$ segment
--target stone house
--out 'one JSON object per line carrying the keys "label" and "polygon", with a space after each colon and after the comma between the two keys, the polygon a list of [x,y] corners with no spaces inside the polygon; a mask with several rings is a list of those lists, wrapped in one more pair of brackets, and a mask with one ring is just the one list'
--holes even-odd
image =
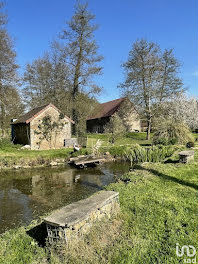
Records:
{"label": "stone house", "polygon": [[115,100],[100,104],[95,108],[92,115],[88,117],[86,122],[87,130],[88,133],[104,133],[105,127],[109,121],[111,117],[115,114],[118,114],[122,119],[127,131],[130,132],[137,131],[141,131],[141,121],[139,115],[131,101],[127,98],[120,98]]}
{"label": "stone house", "polygon": [[[36,150],[41,150],[53,148],[62,148],[68,146],[68,142],[72,141],[71,138],[71,127],[74,122],[70,118],[65,115],[61,114],[60,110],[50,103],[51,104],[44,105],[33,109],[27,113],[17,119],[14,119],[11,124],[12,138],[12,142],[16,144],[30,145],[31,149]],[[38,127],[41,127],[44,117],[51,117],[51,123],[56,122],[56,124],[60,124],[56,129],[52,130],[51,137],[50,141],[43,138],[41,129],[40,131]]]}

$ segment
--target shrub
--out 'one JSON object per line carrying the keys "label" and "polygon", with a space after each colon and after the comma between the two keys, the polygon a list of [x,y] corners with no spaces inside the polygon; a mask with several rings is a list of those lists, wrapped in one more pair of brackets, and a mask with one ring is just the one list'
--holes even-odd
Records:
{"label": "shrub", "polygon": [[169,143],[172,145],[176,145],[178,142],[179,141],[175,138],[173,138],[169,140]]}
{"label": "shrub", "polygon": [[109,122],[108,123],[105,127],[105,133],[109,133],[110,134],[109,141],[110,143],[114,144],[117,138],[118,138],[122,135],[123,135],[126,130],[125,126],[123,124],[123,120],[116,114],[111,117]]}
{"label": "shrub", "polygon": [[156,145],[168,145],[169,144],[169,140],[166,138],[161,137],[163,138],[157,138],[157,137],[153,139],[153,144]]}
{"label": "shrub", "polygon": [[80,150],[72,153],[71,156],[73,157],[77,157],[81,155],[87,155],[91,154],[91,152],[85,148],[81,148]]}
{"label": "shrub", "polygon": [[124,157],[125,156],[126,146],[114,146],[116,147],[112,147],[108,150],[111,155],[115,157]]}
{"label": "shrub", "polygon": [[187,142],[186,146],[187,148],[191,148],[195,146],[194,142],[190,141],[191,142]]}
{"label": "shrub", "polygon": [[160,145],[156,146],[152,146],[151,148],[145,148],[140,146],[140,145],[137,144],[125,150],[125,158],[131,162],[131,167],[134,163],[149,162],[158,162],[162,161],[166,158],[172,156],[175,151],[176,150],[174,146],[171,145],[167,146]]}
{"label": "shrub", "polygon": [[160,122],[159,122],[157,128],[156,126],[156,131],[153,138],[153,143],[157,142],[162,139],[166,138],[168,140],[169,144],[173,144],[177,143],[186,145],[185,144],[190,141],[194,142],[194,138],[188,126],[180,122],[176,122],[175,120],[164,120]]}
{"label": "shrub", "polygon": [[1,139],[0,140],[0,149],[3,150],[21,148],[21,145],[15,145],[9,140],[11,139],[3,138]]}

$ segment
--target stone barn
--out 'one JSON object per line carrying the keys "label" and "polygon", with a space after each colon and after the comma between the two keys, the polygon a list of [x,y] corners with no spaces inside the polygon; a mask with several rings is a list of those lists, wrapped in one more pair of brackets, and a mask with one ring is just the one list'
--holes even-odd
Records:
{"label": "stone barn", "polygon": [[[44,150],[52,148],[61,148],[66,147],[70,144],[72,147],[71,132],[71,127],[74,122],[68,117],[62,114],[60,110],[52,104],[44,105],[33,109],[27,113],[17,119],[14,119],[11,124],[12,138],[12,142],[15,144],[30,145],[31,149],[36,150]],[[48,124],[56,124],[54,128],[51,130],[51,134],[47,131],[42,130],[45,118],[45,117],[49,118]],[[49,135],[45,137],[44,133]]]}
{"label": "stone barn", "polygon": [[95,108],[92,115],[87,118],[87,123],[86,121],[87,128],[87,132],[90,133],[104,133],[105,127],[109,121],[112,116],[116,113],[122,118],[123,122],[123,123],[126,127],[126,130],[129,132],[137,131],[141,131],[141,121],[139,115],[136,110],[131,101],[127,98],[122,98],[100,104]]}

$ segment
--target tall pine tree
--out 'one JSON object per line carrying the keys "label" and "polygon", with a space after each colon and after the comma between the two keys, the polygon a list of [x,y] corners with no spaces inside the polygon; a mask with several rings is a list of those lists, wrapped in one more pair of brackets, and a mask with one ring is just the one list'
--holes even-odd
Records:
{"label": "tall pine tree", "polygon": [[95,84],[93,80],[96,75],[101,74],[102,68],[99,64],[103,58],[102,56],[98,55],[98,47],[94,38],[94,33],[98,26],[92,22],[95,17],[92,13],[89,12],[87,3],[85,4],[77,3],[75,7],[75,12],[71,20],[67,23],[67,27],[62,31],[61,38],[64,42],[64,50],[70,70],[70,77],[71,85],[70,89],[72,102],[72,117],[75,122],[75,131],[78,135],[80,132],[80,126],[81,128],[79,117],[80,115],[79,110],[79,102],[77,101],[82,100],[81,93],[90,95],[99,93],[101,90],[101,88]]}

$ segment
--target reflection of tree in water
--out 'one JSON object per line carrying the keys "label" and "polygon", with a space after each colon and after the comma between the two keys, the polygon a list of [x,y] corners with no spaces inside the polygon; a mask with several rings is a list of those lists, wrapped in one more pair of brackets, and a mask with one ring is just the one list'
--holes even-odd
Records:
{"label": "reflection of tree in water", "polygon": [[11,189],[9,190],[1,191],[0,194],[0,233],[4,231],[5,231],[4,227],[12,228],[22,223],[29,223],[32,219],[32,210],[30,204],[30,200],[31,200],[27,195],[20,192],[19,190],[15,189]]}
{"label": "reflection of tree in water", "polygon": [[116,163],[110,163],[94,168],[89,168],[81,170],[69,167],[55,168],[48,168],[14,171],[10,171],[0,175],[0,233],[4,231],[7,228],[12,228],[24,223],[28,223],[37,216],[42,215],[50,211],[87,197],[109,183],[114,181],[114,175],[118,172],[122,171],[123,163],[121,166]]}

